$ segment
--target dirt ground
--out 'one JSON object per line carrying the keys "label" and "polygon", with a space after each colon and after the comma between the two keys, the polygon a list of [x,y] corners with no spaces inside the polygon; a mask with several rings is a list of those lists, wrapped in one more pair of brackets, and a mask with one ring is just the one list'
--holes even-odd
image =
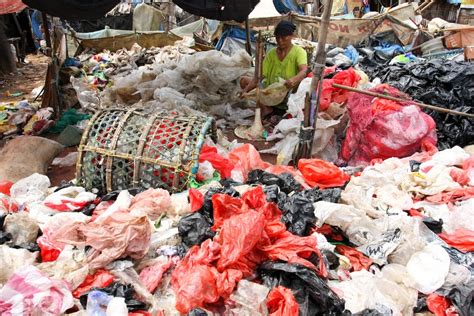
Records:
{"label": "dirt ground", "polygon": [[[0,76],[0,102],[17,102],[24,99],[31,101],[34,98],[30,95],[32,90],[37,87],[44,85],[45,76],[48,64],[49,57],[42,55],[31,54],[26,57],[27,64],[17,65],[17,73],[4,76]],[[15,97],[10,94],[21,93],[21,95]]]}

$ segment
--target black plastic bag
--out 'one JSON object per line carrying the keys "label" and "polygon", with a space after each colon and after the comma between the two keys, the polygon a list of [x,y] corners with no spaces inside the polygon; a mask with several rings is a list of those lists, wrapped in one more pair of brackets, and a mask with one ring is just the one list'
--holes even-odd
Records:
{"label": "black plastic bag", "polygon": [[470,282],[464,285],[457,286],[450,290],[449,294],[447,296],[455,307],[460,316],[470,316],[474,315],[474,279],[471,279]]}
{"label": "black plastic bag", "polygon": [[199,308],[198,308],[191,310],[188,314],[188,316],[207,316],[208,314],[207,312]]}
{"label": "black plastic bag", "polygon": [[210,218],[198,212],[182,217],[179,221],[178,226],[178,230],[181,238],[183,242],[186,246],[190,247],[194,245],[199,245],[207,239],[209,238],[213,238],[215,234],[211,229],[213,224]]}
{"label": "black plastic bag", "polygon": [[314,213],[314,203],[322,200],[335,203],[339,200],[342,191],[338,188],[319,190],[315,188],[296,193],[290,196],[284,196],[279,193],[277,203],[282,212],[282,220],[286,225],[288,230],[292,233],[301,236],[307,236],[315,225],[317,219]]}
{"label": "black plastic bag", "polygon": [[275,175],[264,171],[259,169],[249,171],[247,182],[249,184],[277,185],[281,191],[288,194],[294,191],[300,191],[302,188],[301,184],[297,182],[291,174],[287,173],[283,173],[279,175]]}
{"label": "black plastic bag", "polygon": [[96,290],[103,292],[111,296],[117,297],[121,297],[125,298],[125,302],[129,311],[146,310],[148,306],[143,302],[134,299],[135,292],[132,285],[128,284],[127,285],[115,282],[107,287],[103,288],[93,288],[88,292],[80,296],[79,300],[84,309],[85,309],[87,305],[87,301],[89,292]]}
{"label": "black plastic bag", "polygon": [[340,299],[329,287],[326,282],[317,276],[315,272],[303,266],[295,264],[291,264],[280,262],[271,262],[269,261],[262,264],[258,269],[259,276],[265,286],[272,288],[280,285],[285,287],[291,289],[299,305],[300,316],[329,315],[351,315],[344,311],[344,300]]}

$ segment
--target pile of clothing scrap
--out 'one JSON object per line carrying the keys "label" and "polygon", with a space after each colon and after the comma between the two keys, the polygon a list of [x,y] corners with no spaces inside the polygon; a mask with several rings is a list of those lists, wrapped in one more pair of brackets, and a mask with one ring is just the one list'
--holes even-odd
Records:
{"label": "pile of clothing scrap", "polygon": [[471,220],[474,209],[474,157],[459,147],[438,151],[433,147],[405,158],[392,158],[376,161],[361,171],[340,168],[329,162],[317,159],[300,160],[297,168],[270,164],[263,161],[254,147],[248,144],[228,150],[207,141],[199,158],[201,179],[193,189],[173,194],[158,188],[144,190],[136,188],[99,196],[69,182],[59,187],[51,187],[47,176],[34,174],[15,183],[0,182],[0,314],[149,315],[329,315],[402,315],[428,311],[436,315],[457,314],[463,316],[472,315],[474,288],[474,228]]}

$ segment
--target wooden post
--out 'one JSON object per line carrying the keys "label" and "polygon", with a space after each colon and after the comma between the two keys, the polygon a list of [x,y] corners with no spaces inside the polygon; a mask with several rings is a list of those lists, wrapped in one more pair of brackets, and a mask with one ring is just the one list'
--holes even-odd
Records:
{"label": "wooden post", "polygon": [[318,44],[315,64],[313,67],[313,75],[309,91],[306,95],[304,113],[304,119],[302,128],[300,129],[299,142],[293,156],[293,162],[296,167],[300,158],[310,158],[312,153],[313,141],[316,128],[317,115],[319,110],[320,97],[323,78],[322,78],[325,65],[326,55],[325,48],[333,0],[328,0],[324,8],[320,28],[318,34]]}
{"label": "wooden post", "polygon": [[47,16],[46,13],[42,12],[42,22],[45,35],[46,44],[48,49],[47,50],[46,55],[51,56],[52,51],[51,40],[49,29]]}
{"label": "wooden post", "polygon": [[248,17],[245,21],[246,39],[246,45],[245,45],[247,53],[251,56],[252,56],[251,46],[250,35],[250,31]]}

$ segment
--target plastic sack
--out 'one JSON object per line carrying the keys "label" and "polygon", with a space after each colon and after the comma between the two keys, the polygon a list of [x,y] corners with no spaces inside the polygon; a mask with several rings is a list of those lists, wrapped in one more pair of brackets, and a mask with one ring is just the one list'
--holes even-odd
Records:
{"label": "plastic sack", "polygon": [[[409,101],[402,103],[396,103],[392,101],[355,93],[350,95],[347,105],[350,118],[350,123],[343,142],[340,157],[350,165],[367,165],[371,160],[379,158],[384,159],[392,157],[405,157],[413,154],[420,149],[424,142],[436,144],[435,124],[434,120]],[[405,96],[397,90],[387,85],[380,85],[370,91],[383,94],[387,93],[393,96]]]}
{"label": "plastic sack", "polygon": [[407,272],[415,283],[415,288],[419,291],[425,294],[430,294],[440,288],[444,283],[449,271],[450,262],[450,258],[447,252],[439,245],[429,244],[422,250],[412,255],[406,266],[407,268]]}
{"label": "plastic sack", "polygon": [[108,271],[103,269],[99,269],[93,274],[89,274],[86,278],[72,293],[75,298],[78,298],[89,291],[93,288],[103,288],[109,286],[114,280],[114,276]]}
{"label": "plastic sack", "polygon": [[350,178],[350,176],[346,174],[340,169],[332,163],[323,160],[317,159],[300,159],[298,162],[298,168],[302,174],[305,180],[309,185],[313,186],[317,186],[322,189],[343,186]]}
{"label": "plastic sack", "polygon": [[61,280],[55,280],[51,279],[46,276],[34,266],[29,265],[24,267],[11,276],[7,283],[0,290],[0,314],[5,315],[32,315],[35,311],[46,315],[50,314],[55,315],[62,314],[68,309],[73,306],[73,298],[66,282]]}
{"label": "plastic sack", "polygon": [[452,247],[464,252],[470,252],[474,251],[474,231],[465,229],[463,228],[459,228],[451,234],[444,233],[437,235],[442,239],[448,244]]}
{"label": "plastic sack", "polygon": [[368,270],[371,265],[374,262],[356,249],[345,245],[336,245],[336,251],[340,254],[348,258],[350,261],[353,271],[358,271],[363,269]]}
{"label": "plastic sack", "polygon": [[324,111],[329,108],[330,104],[334,102],[340,104],[344,104],[347,100],[350,92],[346,90],[338,88],[333,87],[332,84],[334,83],[352,87],[356,87],[361,78],[353,68],[349,68],[349,69],[338,72],[330,79],[323,79],[322,88],[321,98],[320,103],[320,111]]}
{"label": "plastic sack", "polygon": [[88,296],[86,310],[88,315],[95,316],[105,316],[105,314],[107,307],[109,303],[112,299],[112,297],[101,291],[92,291],[88,293]]}
{"label": "plastic sack", "polygon": [[[150,244],[151,230],[151,226],[147,216],[136,217],[121,211],[117,211],[103,218],[103,222],[97,218],[94,222],[90,222],[86,224],[81,222],[68,224],[51,233],[50,237],[52,241],[56,241],[77,246],[84,246],[88,245],[92,247],[88,254],[89,264],[92,269],[100,268],[121,257],[129,256],[133,259],[140,259],[147,253]],[[98,217],[108,212],[115,205],[111,205],[106,212]]]}
{"label": "plastic sack", "polygon": [[[259,94],[259,103],[265,106],[275,106],[281,104],[285,99],[287,95],[289,90],[286,86],[284,80],[276,82],[263,89],[260,89]],[[257,89],[254,89],[242,95],[243,98],[256,102],[257,100]]]}
{"label": "plastic sack", "polygon": [[53,244],[49,239],[47,235],[42,235],[37,239],[37,243],[40,249],[41,257],[41,261],[44,262],[48,262],[55,261],[58,257],[60,254],[62,250],[63,249]]}
{"label": "plastic sack", "polygon": [[282,286],[278,286],[273,288],[269,294],[267,300],[267,305],[269,312],[270,316],[299,316],[299,307],[297,302],[291,290],[288,289]]}
{"label": "plastic sack", "polygon": [[217,269],[210,263],[215,260],[220,250],[220,245],[207,239],[200,247],[194,246],[190,249],[183,260],[178,263],[172,274],[172,285],[177,298],[176,301],[176,309],[181,313],[187,313],[196,307],[202,307],[208,303],[214,303],[218,301],[221,296],[225,298],[229,296],[238,282],[242,277],[242,272],[237,270],[226,270],[220,274]]}
{"label": "plastic sack", "polygon": [[106,312],[106,316],[128,316],[128,309],[124,298],[120,297],[113,297],[109,302],[107,306]]}
{"label": "plastic sack", "polygon": [[151,188],[147,190],[140,193],[133,197],[129,210],[129,213],[139,215],[144,213],[153,221],[160,217],[163,213],[165,214],[171,210],[171,200],[169,192],[165,190],[161,189],[155,189]]}
{"label": "plastic sack", "polygon": [[225,315],[248,315],[263,316],[267,315],[267,308],[265,304],[269,290],[266,286],[245,280],[240,280],[236,289],[225,303],[226,307]]}
{"label": "plastic sack", "polygon": [[12,238],[10,242],[15,246],[26,247],[27,245],[35,242],[39,232],[39,227],[36,222],[36,221],[31,218],[28,213],[24,212],[20,212],[18,213],[14,213],[7,216],[4,221],[3,230],[6,233],[10,234]]}
{"label": "plastic sack", "polygon": [[46,195],[47,191],[51,184],[48,177],[37,173],[36,173],[28,177],[20,180],[13,185],[10,190],[12,198],[20,205],[34,203],[43,200]]}
{"label": "plastic sack", "polygon": [[164,273],[173,266],[173,262],[166,257],[157,258],[155,263],[142,269],[139,275],[142,283],[147,289],[151,293],[153,293],[159,285],[162,279]]}
{"label": "plastic sack", "polygon": [[0,193],[10,196],[10,190],[13,185],[13,182],[7,180],[4,180],[0,181]]}
{"label": "plastic sack", "polygon": [[342,315],[344,308],[344,301],[337,296],[325,281],[318,277],[314,271],[299,265],[292,265],[287,263],[266,261],[258,268],[258,274],[264,285],[270,288],[281,286],[291,289],[299,306],[299,315],[303,316],[318,315]]}
{"label": "plastic sack", "polygon": [[426,304],[429,310],[436,316],[453,316],[458,314],[453,311],[449,311],[449,309],[452,305],[450,301],[450,300],[445,297],[434,294],[430,294],[426,299]]}
{"label": "plastic sack", "polygon": [[22,266],[26,265],[30,265],[34,263],[37,257],[37,253],[33,253],[25,249],[19,249],[11,248],[5,245],[0,245],[0,266],[2,267],[0,270],[0,284],[5,284],[14,272],[19,271]]}
{"label": "plastic sack", "polygon": [[52,210],[61,212],[70,211],[74,211],[79,210],[83,208],[90,203],[96,199],[97,195],[86,191],[83,187],[70,186],[59,190],[46,197],[42,203],[45,206]]}
{"label": "plastic sack", "polygon": [[236,148],[230,152],[228,158],[231,163],[234,167],[234,169],[241,171],[245,181],[247,176],[247,175],[251,170],[258,169],[265,169],[271,165],[267,163],[261,159],[260,155],[254,146],[250,144],[245,144],[237,148]]}
{"label": "plastic sack", "polygon": [[218,154],[217,148],[204,144],[201,150],[199,157],[199,162],[201,163],[207,161],[211,163],[213,168],[219,171],[221,178],[228,178],[231,176],[231,172],[234,167],[232,163],[227,159]]}

